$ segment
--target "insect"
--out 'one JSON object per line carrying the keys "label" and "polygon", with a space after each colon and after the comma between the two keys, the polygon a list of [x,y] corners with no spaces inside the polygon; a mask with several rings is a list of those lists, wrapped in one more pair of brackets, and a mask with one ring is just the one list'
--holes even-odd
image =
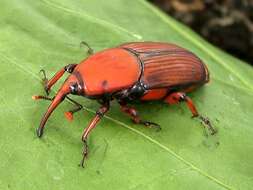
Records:
{"label": "insect", "polygon": [[[43,117],[37,130],[37,136],[41,138],[46,123],[50,115],[55,109],[65,98],[75,104],[75,108],[65,113],[66,117],[71,120],[74,113],[82,109],[81,105],[66,95],[72,94],[85,97],[91,99],[97,100],[101,106],[97,111],[95,116],[84,130],[81,139],[84,144],[83,151],[83,156],[80,165],[84,167],[84,162],[88,154],[87,138],[92,129],[94,129],[105,113],[109,110],[111,101],[115,100],[121,105],[121,110],[130,116],[134,123],[158,129],[160,129],[159,125],[153,122],[142,120],[138,113],[134,108],[127,105],[129,102],[137,100],[144,101],[148,101],[161,100],[169,104],[176,104],[180,102],[185,102],[190,110],[193,117],[199,117],[213,133],[214,135],[215,131],[210,124],[209,120],[198,114],[198,112],[192,101],[186,94],[203,85],[209,81],[209,73],[205,64],[195,55],[189,51],[174,44],[157,42],[133,42],[120,45],[116,47],[107,49],[91,55],[86,59],[77,64],[71,64],[67,65],[60,70],[48,81],[44,70],[41,71],[44,75],[43,81],[45,90],[48,96],[52,86],[62,77],[65,72],[71,73],[53,98],[46,96],[33,96],[33,99],[43,99],[52,101]],[[92,52],[89,46],[84,42],[89,48],[89,52]]]}

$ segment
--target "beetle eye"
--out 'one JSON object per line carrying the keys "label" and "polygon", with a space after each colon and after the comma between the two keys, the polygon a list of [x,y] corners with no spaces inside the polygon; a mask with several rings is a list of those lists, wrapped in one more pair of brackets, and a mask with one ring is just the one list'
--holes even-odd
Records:
{"label": "beetle eye", "polygon": [[70,85],[70,90],[72,94],[77,94],[78,92],[78,87],[77,83],[73,83],[75,84]]}

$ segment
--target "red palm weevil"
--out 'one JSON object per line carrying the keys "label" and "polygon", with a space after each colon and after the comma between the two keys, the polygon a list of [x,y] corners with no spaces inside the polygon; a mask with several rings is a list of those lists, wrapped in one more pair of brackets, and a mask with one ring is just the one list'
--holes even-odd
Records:
{"label": "red palm weevil", "polygon": [[[42,137],[44,126],[51,114],[60,103],[66,98],[73,102],[77,107],[65,113],[65,115],[68,119],[72,119],[74,113],[82,109],[82,105],[71,99],[67,95],[71,94],[97,100],[101,106],[97,111],[95,116],[84,131],[81,138],[84,144],[83,153],[83,158],[80,165],[84,167],[84,161],[88,153],[87,138],[92,129],[96,126],[106,112],[110,109],[110,101],[115,100],[121,105],[121,110],[129,115],[134,123],[141,124],[151,127],[160,128],[158,124],[148,121],[142,120],[135,109],[126,105],[130,102],[135,100],[146,101],[161,100],[169,104],[176,104],[182,101],[186,103],[191,112],[193,117],[199,117],[207,126],[214,135],[215,131],[210,124],[209,120],[198,114],[198,112],[192,101],[186,94],[203,85],[209,81],[209,73],[206,66],[196,55],[185,49],[174,44],[157,42],[133,42],[122,44],[113,48],[106,49],[91,55],[86,59],[77,64],[71,64],[67,65],[60,70],[49,80],[46,77],[45,71],[42,70],[44,77],[43,81],[45,90],[48,96],[52,86],[62,77],[65,72],[71,73],[70,74],[53,99],[47,96],[33,96],[34,99],[44,99],[52,101],[43,117],[37,130],[37,136]],[[92,52],[90,47],[88,52]]]}

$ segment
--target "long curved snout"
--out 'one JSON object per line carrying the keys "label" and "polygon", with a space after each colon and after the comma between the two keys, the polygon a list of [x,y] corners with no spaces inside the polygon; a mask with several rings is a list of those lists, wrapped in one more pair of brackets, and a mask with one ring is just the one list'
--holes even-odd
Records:
{"label": "long curved snout", "polygon": [[47,110],[43,116],[40,123],[39,128],[37,130],[37,136],[40,137],[43,135],[43,130],[48,119],[52,113],[56,108],[64,99],[66,96],[66,95],[70,93],[70,90],[68,85],[64,84],[57,93],[55,97],[53,99]]}

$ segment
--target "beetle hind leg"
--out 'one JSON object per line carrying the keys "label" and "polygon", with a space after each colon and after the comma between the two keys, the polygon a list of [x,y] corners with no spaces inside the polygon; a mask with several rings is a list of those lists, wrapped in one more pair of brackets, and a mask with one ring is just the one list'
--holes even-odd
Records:
{"label": "beetle hind leg", "polygon": [[211,135],[215,134],[217,131],[213,128],[211,123],[209,119],[207,117],[203,117],[203,116],[199,114],[193,102],[185,93],[179,92],[175,92],[170,94],[163,100],[167,103],[170,104],[175,104],[179,103],[183,101],[185,101],[188,107],[192,113],[192,117],[196,117],[200,120],[202,125],[209,129],[211,133]]}
{"label": "beetle hind leg", "polygon": [[141,124],[149,128],[154,128],[158,131],[162,129],[161,128],[160,125],[153,122],[142,120],[139,116],[137,111],[133,108],[126,105],[126,103],[120,102],[119,103],[121,107],[121,111],[129,115],[134,123],[139,124]]}

